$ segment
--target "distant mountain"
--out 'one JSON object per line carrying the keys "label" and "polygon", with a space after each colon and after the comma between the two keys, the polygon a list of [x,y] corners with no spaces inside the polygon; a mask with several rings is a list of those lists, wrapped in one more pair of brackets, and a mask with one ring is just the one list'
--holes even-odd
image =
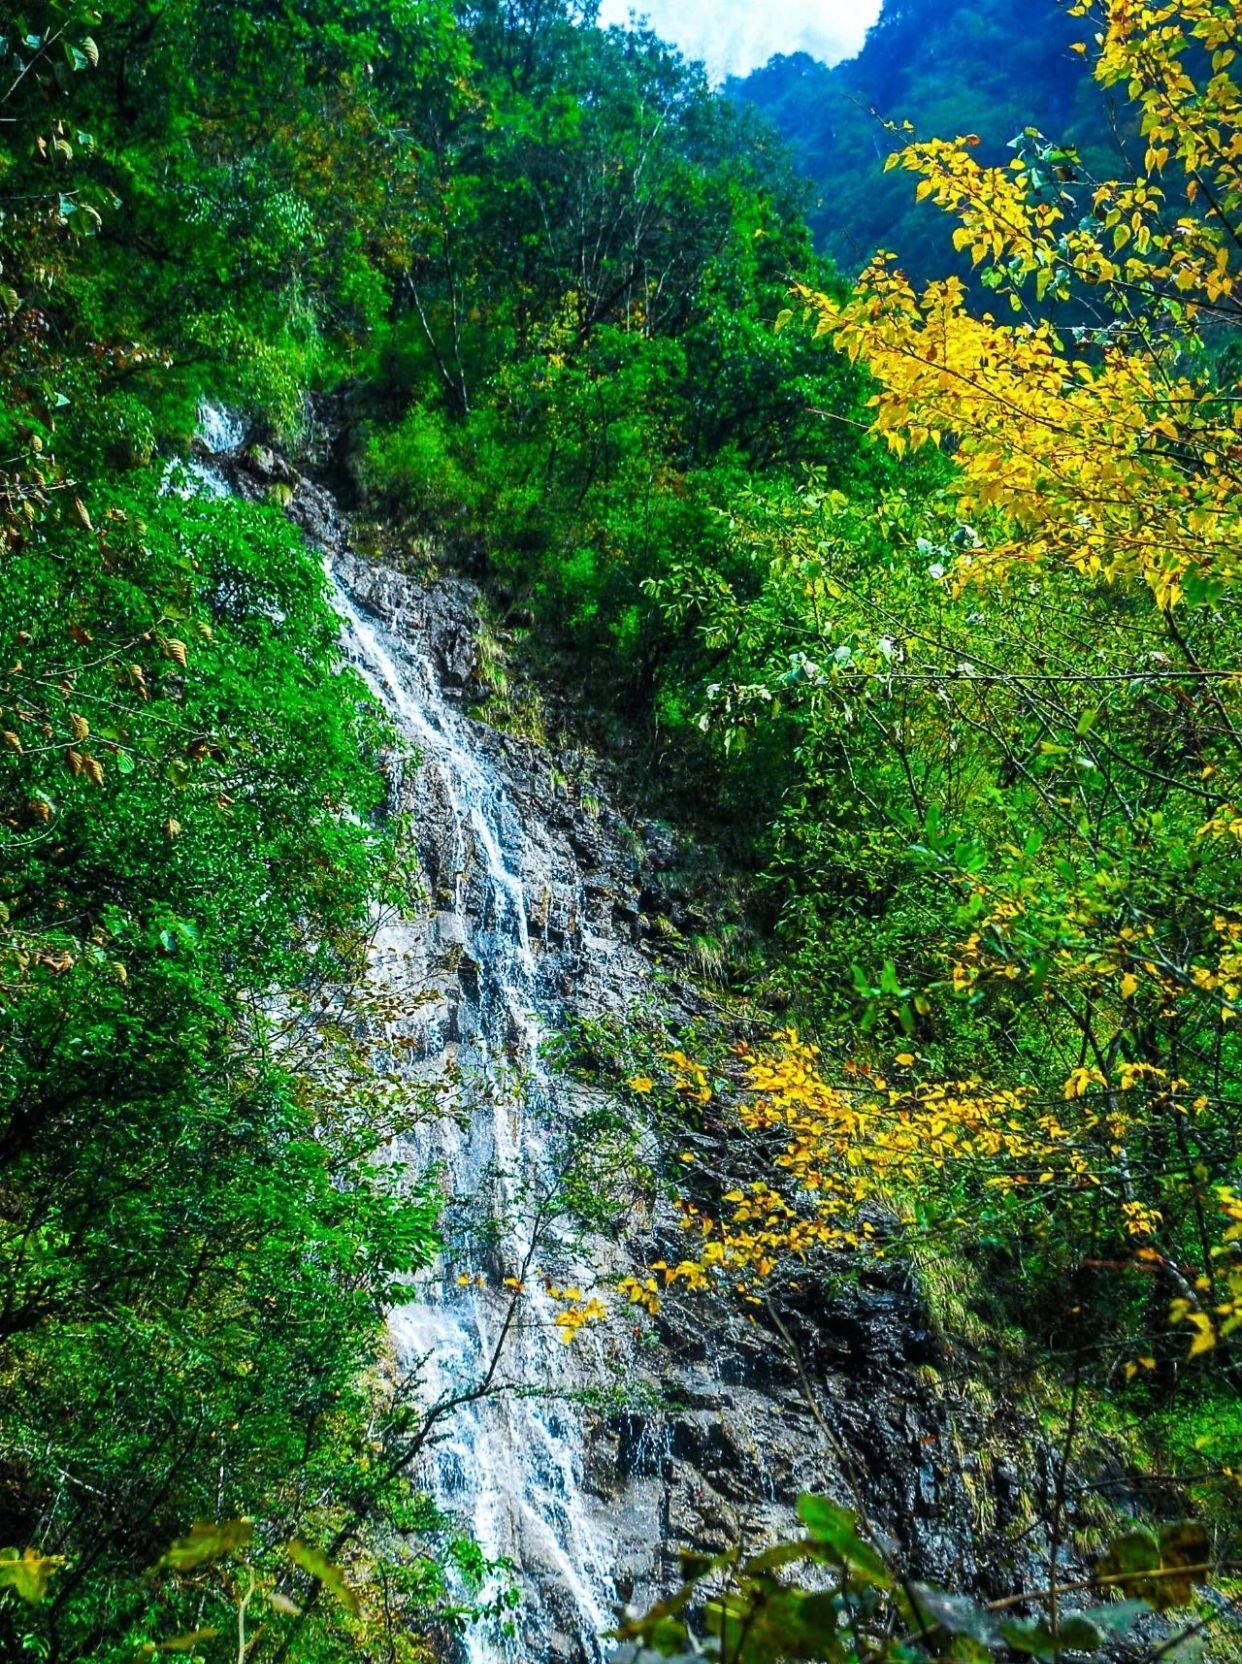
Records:
{"label": "distant mountain", "polygon": [[935,208],[914,202],[911,176],[883,171],[884,158],[900,142],[883,127],[883,120],[910,121],[921,136],[981,135],[981,159],[1005,160],[1008,140],[1031,124],[1053,138],[1078,145],[1086,159],[1107,167],[1116,148],[1105,100],[1070,43],[1083,38],[1084,26],[1051,0],[887,0],[858,57],[830,69],[804,53],[774,57],[766,66],[725,84],[729,95],[766,113],[792,149],[798,170],[811,181],[814,193],[810,216],[819,246],[852,273],[880,246],[899,252],[906,270],[919,280],[943,273],[954,263],[943,217]]}

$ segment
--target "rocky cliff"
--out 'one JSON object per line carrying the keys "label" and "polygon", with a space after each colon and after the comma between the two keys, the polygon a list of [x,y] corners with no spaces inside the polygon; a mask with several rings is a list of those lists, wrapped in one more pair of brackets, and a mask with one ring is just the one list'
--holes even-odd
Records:
{"label": "rocky cliff", "polygon": [[[235,451],[208,464],[244,495],[277,493],[324,557],[342,618],[345,653],[387,708],[402,743],[388,760],[391,811],[411,814],[422,879],[404,909],[378,923],[369,976],[391,1015],[379,1040],[393,1067],[444,1087],[446,1112],[411,1152],[443,1173],[449,1238],[443,1265],[391,1319],[398,1363],[421,1371],[427,1404],[466,1399],[432,1447],[424,1482],[495,1560],[510,1561],[523,1594],[512,1636],[476,1628],[465,1647],[471,1658],[594,1659],[620,1606],[648,1603],[677,1583],[679,1552],[787,1533],[798,1492],[819,1489],[859,1508],[877,1541],[912,1576],[993,1595],[1041,1582],[1057,1455],[1042,1433],[979,1379],[970,1346],[945,1341],[908,1274],[894,1267],[801,1294],[797,1304],[752,1318],[706,1298],[646,1326],[612,1304],[612,1315],[565,1347],[556,1322],[561,1284],[598,1288],[649,1263],[668,1222],[638,1206],[605,1233],[586,1231],[558,1201],[567,1148],[607,1101],[603,1088],[550,1066],[545,1043],[569,1024],[622,1022],[636,1006],[676,1024],[703,1010],[701,995],[661,954],[660,912],[677,908],[678,833],[620,814],[603,784],[576,795],[557,756],[468,716],[480,656],[479,591],[458,576],[423,582],[359,555],[333,498],[263,450]],[[1101,1515],[1101,1493],[1125,1491],[1124,1475],[1103,1465],[1068,1478],[1066,1559]]]}

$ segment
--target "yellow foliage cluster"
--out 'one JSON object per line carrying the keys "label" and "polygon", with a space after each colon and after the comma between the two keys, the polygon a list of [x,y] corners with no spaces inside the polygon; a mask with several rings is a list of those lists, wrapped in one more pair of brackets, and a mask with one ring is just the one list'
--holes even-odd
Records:
{"label": "yellow foliage cluster", "polygon": [[[1046,1000],[1054,1000],[1068,987],[1095,999],[1149,1002],[1155,1016],[1167,1023],[1181,1016],[1209,994],[1216,1003],[1215,1018],[1221,1025],[1237,1021],[1242,1000],[1242,920],[1217,913],[1212,916],[1209,939],[1217,945],[1204,957],[1171,957],[1168,944],[1157,941],[1153,924],[1118,924],[1106,873],[1098,873],[1089,886],[1072,895],[997,898],[980,884],[973,895],[985,908],[977,927],[958,947],[951,961],[951,984],[955,994],[970,994],[987,981],[1017,982],[1035,979],[1047,984]],[[1147,1065],[1131,1064],[1128,1069],[1142,1071]]]}
{"label": "yellow foliage cluster", "polygon": [[659,1286],[654,1276],[643,1279],[628,1275],[618,1283],[618,1293],[632,1304],[640,1307],[653,1316],[660,1310]]}
{"label": "yellow foliage cluster", "polygon": [[[791,1259],[804,1260],[814,1251],[877,1247],[871,1224],[859,1221],[859,1209],[868,1202],[894,1203],[950,1168],[971,1173],[985,1187],[1010,1192],[1051,1185],[1074,1193],[1100,1187],[1107,1179],[1109,1158],[1122,1156],[1130,1123],[1115,1094],[1131,1089],[1141,1074],[1161,1075],[1140,1065],[1120,1064],[1111,1083],[1098,1070],[1076,1069],[1065,1083],[1064,1102],[1076,1105],[1072,1118],[1040,1102],[1030,1090],[989,1086],[978,1080],[894,1085],[863,1067],[847,1067],[847,1082],[831,1083],[821,1072],[818,1050],[789,1029],[778,1035],[771,1053],[747,1058],[746,1089],[736,1109],[739,1126],[765,1148],[779,1183],[758,1179],[724,1193],[714,1217],[692,1202],[683,1203],[684,1228],[696,1239],[695,1252],[677,1265],[655,1264],[666,1282],[698,1286],[722,1276],[744,1293]],[[1121,1210],[1128,1235],[1145,1239],[1159,1230],[1160,1214],[1139,1202],[1124,1202]],[[1171,1095],[1184,1083],[1164,1082]]]}
{"label": "yellow foliage cluster", "polygon": [[[605,1304],[595,1295],[588,1295],[577,1285],[560,1286],[549,1277],[542,1277],[543,1291],[549,1300],[562,1306],[551,1318],[563,1343],[570,1345],[587,1326],[605,1321],[608,1314]],[[520,1300],[528,1294],[528,1283],[521,1278],[511,1275],[503,1278],[501,1284],[512,1301]],[[456,1277],[457,1286],[462,1288],[473,1287],[485,1289],[490,1285],[485,1275],[465,1272]]]}
{"label": "yellow foliage cluster", "polygon": [[1217,1199],[1223,1222],[1220,1244],[1212,1252],[1218,1272],[1217,1278],[1209,1278],[1207,1292],[1216,1296],[1214,1311],[1216,1332],[1223,1337],[1242,1329],[1242,1192],[1227,1186],[1218,1190]]}
{"label": "yellow foliage cluster", "polygon": [[[965,520],[1000,512],[1012,534],[959,556],[955,576],[959,585],[1007,576],[1017,566],[1063,560],[1080,572],[1105,580],[1141,577],[1166,609],[1182,599],[1188,575],[1223,584],[1236,578],[1242,538],[1242,510],[1231,474],[1212,463],[1242,456],[1242,407],[1222,409],[1218,400],[1186,377],[1164,377],[1153,358],[1111,346],[1093,359],[1069,354],[1048,322],[1005,325],[967,311],[964,285],[955,277],[933,284],[918,298],[887,255],[869,265],[854,296],[842,302],[804,290],[803,297],[819,314],[818,327],[853,359],[864,359],[881,384],[872,398],[875,429],[898,454],[952,434],[960,473],[959,511]],[[1195,455],[1204,459],[1203,468],[1187,467]]]}
{"label": "yellow foliage cluster", "polygon": [[[912,1219],[909,1202],[942,1181],[1004,1196],[1041,1195],[1044,1205],[1066,1205],[1087,1196],[1114,1208],[1117,1232],[1130,1242],[1136,1268],[1176,1270],[1159,1241],[1164,1222],[1160,1210],[1133,1194],[1129,1177],[1131,1140],[1156,1106],[1192,1121],[1205,1104],[1188,1098],[1186,1083],[1151,1065],[1121,1061],[1111,1071],[1079,1066],[1066,1077],[1057,1107],[1028,1090],[990,1086],[981,1081],[893,1083],[865,1066],[846,1065],[841,1083],[826,1079],[818,1050],[790,1029],[776,1035],[771,1049],[755,1056],[742,1047],[746,1084],[733,1110],[738,1128],[761,1150],[773,1180],[756,1178],[724,1192],[714,1210],[687,1199],[681,1203],[682,1223],[694,1246],[678,1264],[656,1261],[648,1279],[627,1278],[619,1292],[654,1315],[659,1308],[659,1286],[728,1287],[754,1304],[766,1279],[825,1253],[844,1250],[885,1253],[864,1213],[869,1202]],[[1225,1188],[1217,1193],[1226,1224],[1216,1255],[1218,1274],[1201,1277],[1171,1306],[1170,1319],[1193,1327],[1192,1356],[1242,1326],[1242,1196]],[[673,1064],[673,1086],[681,1092],[697,1079],[697,1064],[688,1078]]]}
{"label": "yellow foliage cluster", "polygon": [[[1220,586],[1236,579],[1242,538],[1242,408],[1185,371],[1184,326],[1204,314],[1236,320],[1237,244],[1232,220],[1242,201],[1242,93],[1231,72],[1240,25],[1235,6],[1194,0],[1151,6],[1106,0],[1076,7],[1078,16],[1099,17],[1097,77],[1107,86],[1123,82],[1138,105],[1147,154],[1142,177],[1095,184],[1086,216],[1020,153],[1007,168],[981,167],[970,154],[976,138],[911,143],[891,162],[920,176],[919,190],[960,219],[954,240],[977,263],[986,260],[1019,314],[1028,280],[1038,298],[1087,286],[1109,322],[1064,338],[1046,319],[1001,323],[990,314],[972,315],[963,283],[952,277],[916,294],[889,254],[876,256],[847,300],[799,290],[821,333],[875,375],[874,428],[897,454],[950,437],[960,469],[960,510],[964,518],[995,518],[999,535],[958,557],[957,584],[1006,576],[1016,568],[1058,561],[1102,580],[1140,579],[1166,610],[1183,600],[1189,583]],[[1193,83],[1184,61],[1197,49],[1207,57],[1211,76]]]}
{"label": "yellow foliage cluster", "polygon": [[607,1309],[601,1300],[594,1296],[587,1297],[578,1286],[561,1287],[549,1282],[544,1285],[549,1298],[562,1304],[563,1309],[555,1314],[553,1321],[564,1344],[571,1344],[582,1330],[591,1324],[604,1321],[607,1316]]}
{"label": "yellow foliage cluster", "polygon": [[1174,1301],[1169,1314],[1173,1323],[1187,1323],[1194,1333],[1189,1355],[1194,1356],[1214,1348],[1218,1342],[1242,1328],[1242,1195],[1228,1186],[1217,1188],[1216,1199],[1222,1219],[1221,1241],[1212,1249],[1212,1268],[1195,1280],[1193,1297],[1189,1294]]}

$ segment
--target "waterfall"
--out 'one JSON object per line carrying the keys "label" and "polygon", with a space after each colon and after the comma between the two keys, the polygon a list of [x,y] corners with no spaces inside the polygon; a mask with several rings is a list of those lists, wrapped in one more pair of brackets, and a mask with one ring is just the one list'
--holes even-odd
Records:
{"label": "waterfall", "polygon": [[[597,1024],[646,1010],[671,1032],[706,1011],[695,991],[668,974],[656,979],[645,949],[662,914],[674,921],[676,834],[656,823],[625,824],[612,808],[563,789],[569,759],[504,736],[467,715],[461,699],[475,666],[474,593],[457,578],[420,582],[355,555],[333,499],[262,447],[242,454],[243,424],[207,409],[194,461],[169,467],[165,489],[193,496],[278,497],[321,557],[341,626],[341,652],[386,711],[407,755],[390,769],[392,807],[411,815],[428,894],[376,919],[367,978],[378,1068],[419,1085],[444,1083],[444,1111],[408,1139],[413,1167],[441,1175],[446,1197],[444,1257],[389,1317],[393,1353],[405,1377],[418,1381],[424,1409],[462,1398],[422,1452],[415,1478],[492,1562],[510,1562],[524,1599],[509,1625],[478,1623],[461,1638],[464,1664],[597,1664],[620,1597],[642,1611],[677,1585],[680,1554],[775,1541],[790,1534],[794,1498],[803,1490],[849,1498],[861,1473],[870,1521],[889,1543],[905,1545],[912,1573],[951,1587],[974,1586],[985,1563],[969,1521],[980,1505],[975,1491],[936,1458],[977,1422],[973,1395],[928,1392],[929,1324],[906,1276],[835,1295],[814,1318],[816,1398],[762,1326],[724,1302],[662,1316],[660,1344],[637,1318],[599,1326],[566,1348],[553,1321],[561,1310],[539,1274],[588,1289],[593,1275],[647,1273],[656,1239],[678,1228],[675,1213],[635,1216],[611,1238],[579,1247],[567,1222],[534,1225],[530,1198],[550,1189],[559,1134],[586,1109],[618,1107],[599,1089],[548,1071],[540,1044],[575,1015]],[[512,1330],[505,1281],[530,1266]],[[505,1331],[507,1338],[487,1394],[473,1397]],[[1044,1574],[1034,1548],[1022,1584]],[[1017,1508],[1007,1480],[996,1507]]]}
{"label": "waterfall", "polygon": [[[470,1195],[475,1211],[520,1218],[524,1191],[549,1184],[540,1128],[552,1088],[540,1054],[542,1030],[527,889],[520,868],[527,833],[499,773],[471,745],[470,725],[448,703],[427,658],[362,613],[338,573],[333,572],[335,601],[344,623],[347,655],[419,755],[420,787],[432,773],[449,804],[451,835],[451,940],[477,972],[464,989],[455,1015],[455,1057],[487,1090],[464,1131],[447,1119],[423,1155],[440,1161],[457,1195]],[[566,1375],[565,1350],[553,1321],[556,1309],[533,1277],[500,1363],[501,1392],[457,1410],[433,1456],[432,1485],[438,1503],[461,1517],[487,1556],[556,1577],[575,1608],[578,1631],[589,1653],[611,1620],[609,1553],[581,1496],[581,1438],[576,1418],[567,1417],[553,1397],[531,1395],[526,1388],[554,1391]],[[472,1279],[488,1270],[476,1253],[453,1261],[436,1281],[420,1285],[417,1299],[391,1315],[391,1329],[403,1364],[425,1359],[429,1399],[471,1390],[492,1357],[506,1304]],[[485,1664],[500,1651],[525,1656],[521,1635],[535,1626],[531,1612],[507,1650],[481,1627],[467,1634],[471,1664]],[[504,1266],[515,1271],[528,1255],[529,1237],[518,1234],[503,1244]],[[405,926],[399,922],[379,949],[399,964]]]}
{"label": "waterfall", "polygon": [[[549,1185],[545,1128],[559,1090],[540,1055],[549,1005],[539,990],[542,940],[532,929],[532,896],[555,884],[581,886],[514,803],[510,785],[479,744],[481,729],[452,704],[417,633],[392,629],[355,591],[358,574],[332,501],[308,486],[328,535],[316,535],[342,626],[343,657],[357,670],[414,756],[411,795],[418,839],[437,891],[435,902],[379,923],[369,979],[375,988],[398,996],[387,1041],[401,1041],[401,1065],[429,1077],[446,1065],[472,1086],[470,1114],[462,1122],[447,1114],[409,1150],[415,1162],[444,1174],[450,1225],[442,1267],[417,1281],[411,1302],[390,1314],[390,1331],[400,1367],[420,1370],[426,1405],[473,1390],[494,1356],[510,1300],[502,1282],[531,1256],[529,1197]],[[561,1658],[599,1658],[599,1636],[615,1621],[614,1547],[584,1491],[582,1416],[566,1412],[564,1392],[595,1379],[604,1360],[592,1339],[567,1349],[553,1320],[558,1310],[537,1276],[554,1258],[563,1281],[583,1280],[553,1229],[532,1257],[530,1282],[500,1357],[492,1393],[455,1410],[438,1431],[422,1482],[491,1561],[511,1563],[524,1597],[507,1636],[496,1623],[472,1625],[462,1640],[469,1664],[549,1656],[553,1631]],[[218,498],[237,490],[254,495],[234,465],[244,427],[226,413],[207,407],[200,414],[199,456],[169,472],[169,489]],[[507,1221],[509,1233],[496,1244],[478,1229],[492,1215]]]}

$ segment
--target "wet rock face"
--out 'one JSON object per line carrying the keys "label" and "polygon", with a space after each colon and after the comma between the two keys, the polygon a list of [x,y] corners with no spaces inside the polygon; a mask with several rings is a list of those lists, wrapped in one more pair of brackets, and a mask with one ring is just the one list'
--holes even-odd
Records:
{"label": "wet rock face", "polygon": [[[892,1322],[919,1316],[915,1303],[874,1290],[843,1299],[845,1324],[860,1342],[830,1363],[815,1356],[814,1333],[801,1335],[806,1388],[776,1335],[721,1310],[711,1344],[693,1348],[670,1334],[659,1383],[673,1405],[654,1414],[619,1416],[597,1432],[587,1473],[588,1483],[617,1506],[615,1522],[630,1588],[622,1592],[637,1605],[649,1604],[677,1575],[677,1552],[684,1547],[711,1554],[735,1542],[766,1542],[790,1533],[794,1501],[803,1490],[821,1491],[862,1512],[877,1543],[912,1575],[960,1589],[980,1586],[971,1522],[974,1510],[953,1470],[952,1407],[926,1390],[913,1357],[897,1352]],[[835,1304],[821,1314],[825,1328],[835,1324]]]}
{"label": "wet rock face", "polygon": [[[564,1348],[552,1324],[556,1309],[536,1290],[503,1355],[496,1395],[457,1414],[424,1477],[444,1508],[458,1513],[489,1555],[513,1559],[526,1590],[516,1651],[529,1659],[587,1664],[621,1604],[647,1605],[679,1582],[678,1552],[787,1535],[798,1492],[818,1489],[861,1509],[878,1542],[911,1574],[957,1589],[1001,1593],[1040,1577],[1027,1483],[982,1453],[996,1438],[995,1415],[943,1377],[952,1376],[910,1288],[896,1271],[831,1296],[809,1292],[774,1325],[701,1301],[653,1337],[624,1318]],[[390,1000],[393,1067],[476,1082],[460,1124],[448,1118],[412,1152],[445,1171],[450,1237],[445,1267],[392,1322],[394,1346],[407,1368],[422,1360],[428,1401],[478,1381],[506,1308],[490,1289],[521,1257],[523,1207],[549,1176],[549,1129],[600,1105],[598,1092],[546,1072],[539,1042],[572,1018],[618,1017],[657,994],[674,1022],[696,1008],[693,990],[653,975],[651,915],[680,908],[677,837],[659,822],[628,826],[607,799],[587,806],[564,791],[562,759],[471,719],[463,708],[478,667],[477,589],[458,577],[426,585],[357,556],[333,499],[264,452],[227,463],[233,489],[255,498],[288,487],[288,512],[323,553],[338,591],[347,655],[387,706],[404,744],[387,762],[392,809],[411,812],[426,892],[377,932],[370,980]],[[624,1239],[594,1243],[589,1258],[605,1274],[642,1269],[657,1255],[650,1221]],[[540,1265],[589,1283],[579,1249],[554,1233],[540,1248]],[[478,1632],[465,1644],[473,1664],[512,1656],[513,1644]],[[490,1214],[509,1221],[506,1235],[481,1230]]]}
{"label": "wet rock face", "polygon": [[[572,1507],[558,1518],[559,1500],[542,1524],[586,1538],[563,1546],[581,1555],[584,1577],[596,1591],[596,1612],[649,1604],[677,1585],[682,1548],[714,1552],[737,1540],[761,1542],[790,1532],[794,1500],[803,1490],[820,1490],[862,1510],[880,1546],[912,1575],[955,1589],[1000,1594],[1040,1579],[1039,1540],[1026,1532],[1029,1498],[1004,1469],[978,1472],[979,1495],[962,1475],[971,1452],[996,1435],[989,1419],[939,1378],[949,1371],[918,1300],[900,1273],[784,1313],[802,1360],[805,1383],[775,1332],[727,1308],[698,1310],[689,1334],[667,1324],[654,1348],[622,1329],[537,1362],[558,1389],[572,1394],[610,1381],[631,1401],[611,1415],[560,1405],[552,1435],[574,1449]],[[677,906],[659,876],[676,861],[670,832],[656,823],[631,837],[606,804],[590,813],[554,788],[555,760],[537,748],[462,717],[461,733],[503,793],[522,831],[512,864],[521,874],[537,967],[524,992],[551,1030],[566,1019],[618,1015],[653,991],[643,920],[655,908]],[[473,917],[488,906],[484,885],[467,881],[464,906],[452,900],[457,809],[424,769],[404,783],[437,910],[428,972],[439,963],[444,1005],[428,1012],[444,1045],[469,1038],[459,1014],[477,1002],[496,965],[472,949]],[[422,591],[394,574],[348,561],[340,567],[353,595],[383,618],[394,633],[423,642],[450,701],[457,697],[460,644],[471,640],[474,591],[461,581]],[[577,1661],[595,1656],[586,1617],[539,1529],[524,1518],[505,1545],[536,1584],[527,1646],[531,1656]],[[659,1255],[649,1229],[599,1252],[605,1269],[638,1271]],[[1027,1542],[1010,1555],[981,1535],[980,1519]],[[673,1021],[688,1015],[684,1001],[665,993]],[[502,1041],[510,1049],[520,1040],[510,1013]],[[582,1089],[561,1082],[552,1089],[571,1098]]]}

